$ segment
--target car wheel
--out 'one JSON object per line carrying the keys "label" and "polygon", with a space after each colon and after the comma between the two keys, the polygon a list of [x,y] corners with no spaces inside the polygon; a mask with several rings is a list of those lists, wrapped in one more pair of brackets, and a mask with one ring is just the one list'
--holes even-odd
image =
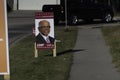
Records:
{"label": "car wheel", "polygon": [[111,22],[112,20],[112,15],[109,13],[105,14],[105,15],[103,19],[104,22]]}
{"label": "car wheel", "polygon": [[70,23],[74,25],[77,24],[78,20],[78,17],[76,16],[71,16]]}

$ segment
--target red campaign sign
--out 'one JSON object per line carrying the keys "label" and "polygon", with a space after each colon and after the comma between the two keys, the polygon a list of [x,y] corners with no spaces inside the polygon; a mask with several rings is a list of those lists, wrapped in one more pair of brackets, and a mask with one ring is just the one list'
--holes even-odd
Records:
{"label": "red campaign sign", "polygon": [[32,34],[35,35],[35,27],[33,27],[32,30]]}
{"label": "red campaign sign", "polygon": [[54,44],[38,44],[36,45],[37,49],[54,49]]}
{"label": "red campaign sign", "polygon": [[54,18],[54,16],[53,12],[36,12],[35,14],[35,18],[38,19],[49,19]]}
{"label": "red campaign sign", "polygon": [[35,30],[33,28],[33,34],[35,32],[35,37],[36,35],[35,39],[36,37],[36,48],[39,49],[54,49],[54,40],[55,42],[54,35],[54,17],[53,12],[36,12],[35,15]]}

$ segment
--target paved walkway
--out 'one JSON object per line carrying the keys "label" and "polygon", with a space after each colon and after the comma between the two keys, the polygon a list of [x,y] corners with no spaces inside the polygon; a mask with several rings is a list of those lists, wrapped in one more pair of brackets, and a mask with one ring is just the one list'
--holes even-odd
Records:
{"label": "paved walkway", "polygon": [[83,49],[85,51],[82,51],[74,53],[73,62],[72,68],[71,69],[70,76],[69,80],[120,80],[120,75],[114,67],[114,65],[112,63],[112,59],[108,49],[105,44],[105,42],[102,35],[100,28],[98,28],[84,27],[86,26],[82,27],[82,30],[79,26],[79,31],[77,41],[75,48],[75,50],[79,49]]}

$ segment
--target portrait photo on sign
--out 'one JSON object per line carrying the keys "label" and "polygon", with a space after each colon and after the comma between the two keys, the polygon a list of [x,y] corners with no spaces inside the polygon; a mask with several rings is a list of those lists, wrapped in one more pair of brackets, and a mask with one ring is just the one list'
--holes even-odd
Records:
{"label": "portrait photo on sign", "polygon": [[35,36],[36,40],[37,48],[53,48],[54,46],[54,40],[55,42],[54,35],[54,23],[53,19],[36,19],[35,22]]}

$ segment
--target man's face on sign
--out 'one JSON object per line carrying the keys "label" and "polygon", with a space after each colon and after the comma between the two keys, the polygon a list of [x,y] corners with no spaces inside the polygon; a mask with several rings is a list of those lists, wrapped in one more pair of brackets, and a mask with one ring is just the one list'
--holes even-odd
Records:
{"label": "man's face on sign", "polygon": [[48,36],[48,35],[50,32],[50,23],[48,21],[44,20],[39,22],[39,27],[38,28],[41,33],[42,34],[46,36]]}

